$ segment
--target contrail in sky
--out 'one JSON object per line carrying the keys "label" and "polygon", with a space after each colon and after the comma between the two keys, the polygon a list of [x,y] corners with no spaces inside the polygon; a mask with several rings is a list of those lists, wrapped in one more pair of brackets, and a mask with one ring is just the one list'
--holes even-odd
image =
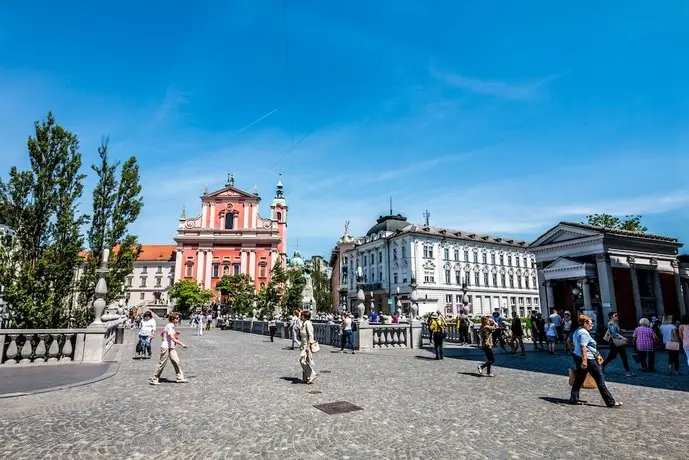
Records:
{"label": "contrail in sky", "polygon": [[272,115],[277,112],[278,112],[278,109],[274,109],[257,119],[247,125],[243,127],[233,134],[233,136],[235,136],[247,130],[256,124]]}

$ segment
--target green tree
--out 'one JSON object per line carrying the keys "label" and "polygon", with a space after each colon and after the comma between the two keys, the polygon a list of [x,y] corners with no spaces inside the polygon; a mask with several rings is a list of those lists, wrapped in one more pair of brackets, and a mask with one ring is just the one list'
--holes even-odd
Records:
{"label": "green tree", "polygon": [[606,228],[623,230],[640,233],[646,233],[648,229],[642,223],[642,215],[626,215],[624,220],[609,214],[594,214],[586,216],[587,224]]}
{"label": "green tree", "polygon": [[93,300],[95,286],[98,279],[96,271],[105,249],[110,249],[109,271],[106,276],[108,291],[105,299],[108,304],[121,296],[126,276],[132,272],[134,263],[141,251],[141,247],[137,242],[137,237],[128,233],[128,226],[136,220],[142,208],[141,187],[139,181],[138,163],[135,157],[130,157],[122,166],[119,185],[115,175],[120,162],[111,162],[108,157],[108,142],[106,138],[98,149],[100,160],[99,164],[90,166],[99,178],[93,193],[93,217],[87,234],[89,246],[84,262],[83,271],[79,285],[79,307],[74,313],[77,324],[86,325],[93,319],[90,305]]}
{"label": "green tree", "polygon": [[244,274],[234,274],[236,275],[224,276],[216,283],[216,290],[220,290],[222,295],[228,295],[228,307],[226,307],[232,314],[241,315],[248,315],[252,312],[256,298],[254,283],[248,275]]}
{"label": "green tree", "polygon": [[317,312],[322,313],[329,313],[332,309],[332,298],[330,280],[326,271],[325,272],[320,258],[313,258],[313,270],[311,274],[312,281],[314,292],[314,296],[316,303]]}
{"label": "green tree", "polygon": [[306,284],[306,281],[303,270],[299,268],[289,268],[286,273],[286,286],[284,296],[284,303],[283,316],[288,317],[294,309],[303,310],[303,290]]}
{"label": "green tree", "polygon": [[169,292],[169,298],[176,300],[176,310],[186,316],[187,315],[196,308],[201,307],[210,302],[212,295],[212,291],[201,287],[196,282],[189,280],[180,280],[173,285]]}
{"label": "green tree", "polygon": [[79,228],[88,222],[88,216],[77,213],[77,206],[82,195],[84,175],[79,172],[82,162],[77,136],[56,124],[53,114],[49,112],[47,118],[41,122],[35,121],[35,136],[29,138],[27,144],[30,166],[29,170],[19,172],[15,166],[10,169],[8,182],[0,181],[0,220],[17,231],[17,243],[12,251],[3,253],[6,263],[0,271],[0,284],[5,287],[4,298],[11,307],[10,313],[14,324],[21,328],[52,328],[65,326],[69,323],[68,307],[73,287],[75,268],[80,261],[79,253],[84,243]]}

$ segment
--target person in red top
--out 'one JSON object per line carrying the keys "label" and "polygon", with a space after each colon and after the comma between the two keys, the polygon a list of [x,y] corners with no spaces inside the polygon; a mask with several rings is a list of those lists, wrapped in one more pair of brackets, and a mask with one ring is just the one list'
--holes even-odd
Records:
{"label": "person in red top", "polygon": [[633,336],[634,348],[637,350],[642,371],[647,372],[655,372],[655,348],[658,342],[658,339],[656,334],[651,327],[651,322],[646,318],[642,318],[639,322],[639,326],[634,331]]}

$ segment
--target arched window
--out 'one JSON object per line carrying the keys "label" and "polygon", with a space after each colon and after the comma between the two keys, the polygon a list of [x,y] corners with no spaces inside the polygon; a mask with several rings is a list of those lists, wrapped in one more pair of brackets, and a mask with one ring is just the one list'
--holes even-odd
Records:
{"label": "arched window", "polygon": [[225,229],[229,230],[233,229],[234,215],[233,213],[227,213],[225,219]]}
{"label": "arched window", "polygon": [[282,214],[281,212],[277,212],[276,215],[278,221],[281,221],[282,219]]}

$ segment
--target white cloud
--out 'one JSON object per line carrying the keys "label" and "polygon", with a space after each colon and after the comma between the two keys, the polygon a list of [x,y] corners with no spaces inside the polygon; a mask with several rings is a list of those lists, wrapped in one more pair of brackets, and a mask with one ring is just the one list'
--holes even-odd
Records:
{"label": "white cloud", "polygon": [[494,81],[467,77],[461,74],[441,71],[431,66],[430,73],[432,77],[446,85],[462,89],[473,93],[487,95],[510,100],[530,100],[539,95],[539,91],[549,82],[565,74],[554,75],[539,79],[520,83],[492,80]]}

